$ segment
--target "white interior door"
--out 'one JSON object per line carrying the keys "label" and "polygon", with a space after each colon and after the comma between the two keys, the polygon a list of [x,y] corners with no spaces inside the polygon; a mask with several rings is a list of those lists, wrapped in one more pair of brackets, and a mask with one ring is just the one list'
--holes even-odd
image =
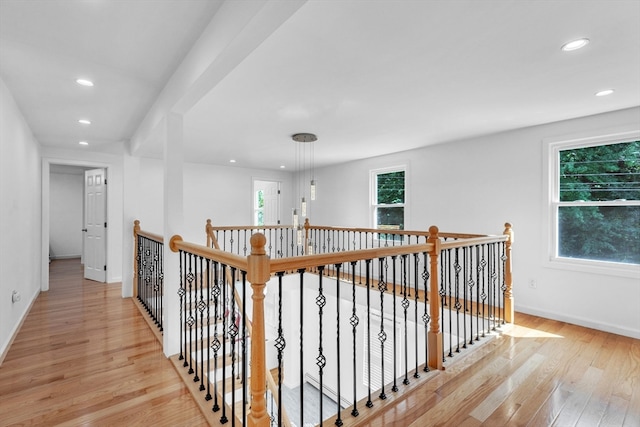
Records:
{"label": "white interior door", "polygon": [[106,241],[105,237],[107,224],[106,219],[106,196],[105,169],[94,169],[85,171],[84,192],[85,190],[85,207],[84,270],[84,278],[101,282],[106,282]]}
{"label": "white interior door", "polygon": [[[275,225],[280,224],[280,183],[276,181],[269,181],[255,180],[254,183],[254,225]],[[258,192],[261,192],[262,197],[258,197]],[[261,221],[257,219],[261,217]]]}

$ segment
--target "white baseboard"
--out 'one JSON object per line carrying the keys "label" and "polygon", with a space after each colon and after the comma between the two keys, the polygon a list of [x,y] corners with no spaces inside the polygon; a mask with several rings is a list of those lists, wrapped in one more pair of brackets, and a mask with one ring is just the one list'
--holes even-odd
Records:
{"label": "white baseboard", "polygon": [[[606,323],[598,322],[584,318],[572,316],[568,316],[564,314],[547,311],[525,306],[517,305],[515,308],[516,312],[521,312],[527,314],[559,321],[602,331],[625,336],[637,339],[640,339],[640,330],[623,327]],[[516,314],[516,325],[517,323],[517,313]]]}
{"label": "white baseboard", "polygon": [[7,342],[3,344],[3,346],[0,351],[0,366],[1,366],[14,340],[21,328],[26,318],[38,296],[40,292],[40,289],[37,289],[35,293],[32,296],[30,303],[26,307],[25,311],[21,314],[20,319],[16,324],[11,333]]}

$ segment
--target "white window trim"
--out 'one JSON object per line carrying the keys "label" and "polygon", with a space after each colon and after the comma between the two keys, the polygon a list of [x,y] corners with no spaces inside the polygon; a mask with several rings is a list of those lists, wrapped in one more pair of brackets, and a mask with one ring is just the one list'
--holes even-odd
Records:
{"label": "white window trim", "polygon": [[[637,140],[640,136],[640,130],[635,124],[614,130],[604,130],[595,135],[595,133],[543,139],[543,178],[544,182],[543,201],[543,226],[547,231],[547,247],[545,252],[544,265],[553,268],[591,273],[633,278],[640,277],[640,265],[562,257],[558,256],[557,233],[557,208],[560,204],[559,197],[559,190],[556,184],[556,178],[559,173],[559,151],[573,148],[599,145]],[[612,206],[636,206],[640,205],[640,201],[628,201],[624,202],[612,201],[605,204]],[[561,206],[582,206],[603,205],[602,203],[578,202],[563,202]]]}
{"label": "white window trim", "polygon": [[[372,229],[377,229],[376,218],[376,207],[387,207],[400,206],[404,208],[404,218],[405,230],[408,220],[407,203],[409,191],[408,169],[408,165],[397,165],[399,166],[394,166],[375,169],[370,170],[370,223]],[[405,175],[404,203],[400,204],[377,204],[377,198],[376,175],[395,172],[399,172],[403,171]],[[374,240],[379,240],[376,233]]]}

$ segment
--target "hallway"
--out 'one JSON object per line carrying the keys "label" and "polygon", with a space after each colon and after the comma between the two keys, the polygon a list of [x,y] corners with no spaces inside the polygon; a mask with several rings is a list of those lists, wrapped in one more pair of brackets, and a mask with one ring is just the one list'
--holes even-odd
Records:
{"label": "hallway", "polygon": [[39,294],[0,368],[0,426],[20,425],[59,426],[198,426],[207,425],[188,391],[168,360],[163,356],[161,347],[131,299],[121,299],[121,283],[105,284],[83,279],[83,271],[78,259],[52,261],[50,265],[50,291]]}

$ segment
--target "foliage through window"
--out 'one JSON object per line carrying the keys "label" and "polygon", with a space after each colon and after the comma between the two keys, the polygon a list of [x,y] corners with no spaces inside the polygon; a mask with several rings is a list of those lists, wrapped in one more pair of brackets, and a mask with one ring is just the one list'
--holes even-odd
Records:
{"label": "foliage through window", "polygon": [[[373,208],[374,228],[390,230],[404,230],[405,185],[405,172],[404,168],[397,168],[381,171],[373,171],[372,174],[373,199],[372,204]],[[379,239],[393,239],[392,235],[380,233]],[[401,240],[401,236],[395,238]]]}
{"label": "foliage through window", "polygon": [[554,212],[557,229],[557,257],[635,264],[640,264],[640,141],[633,141],[565,148],[560,145],[555,152],[558,163]]}
{"label": "foliage through window", "polygon": [[255,192],[254,209],[254,225],[260,226],[264,226],[264,190],[260,189]]}

